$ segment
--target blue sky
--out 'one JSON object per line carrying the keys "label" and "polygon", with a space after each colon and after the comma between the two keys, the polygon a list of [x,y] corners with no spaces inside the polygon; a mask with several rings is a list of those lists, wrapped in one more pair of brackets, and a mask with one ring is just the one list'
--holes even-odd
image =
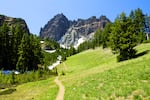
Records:
{"label": "blue sky", "polygon": [[116,17],[118,15],[123,11],[128,14],[129,14],[130,11],[136,9],[136,8],[140,8],[142,9],[144,13],[150,14],[150,0],[1,0],[0,5],[0,14],[2,14],[13,17],[24,18],[27,23],[31,33],[37,34],[38,36],[41,27],[42,27],[55,15],[59,13],[63,13],[68,19],[73,20],[78,18],[82,18],[84,19],[88,18],[92,16],[96,16],[98,17],[102,15],[106,15],[112,22]]}

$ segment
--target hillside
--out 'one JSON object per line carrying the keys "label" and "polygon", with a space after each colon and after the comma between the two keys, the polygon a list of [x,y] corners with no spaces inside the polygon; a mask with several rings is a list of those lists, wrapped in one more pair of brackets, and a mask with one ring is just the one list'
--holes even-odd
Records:
{"label": "hillside", "polygon": [[22,30],[24,30],[22,31],[29,34],[30,33],[27,25],[24,19],[18,18],[9,17],[4,15],[0,15],[0,26],[4,24],[5,23],[9,25],[11,27],[17,27],[15,26],[20,25]]}
{"label": "hillside", "polygon": [[58,89],[55,83],[53,82],[54,78],[51,77],[50,79],[38,81],[36,82],[31,82],[20,85],[19,86],[10,88],[11,89],[0,90],[0,100],[35,100],[33,99],[38,100],[49,100],[49,99],[53,100],[57,97],[56,96]]}
{"label": "hillside", "polygon": [[150,48],[150,44],[143,44],[136,47],[138,51],[137,58],[136,58],[118,63],[116,61],[116,56],[112,54],[110,50],[107,49],[103,50],[100,48],[95,49],[97,50],[89,50],[68,58],[68,60],[60,65],[59,68],[59,73],[65,73],[66,75],[60,78],[65,86],[66,89],[65,94],[65,100],[93,100],[120,99],[122,100],[127,99],[132,100],[139,99],[139,100],[143,99],[147,100],[150,99],[149,94],[150,96],[150,63],[149,65],[150,58],[150,54],[149,52]]}
{"label": "hillside", "polygon": [[[123,100],[127,99],[130,100],[149,100],[150,98],[150,63],[149,65],[150,57],[150,43],[146,43],[148,44],[142,44],[136,47],[137,51],[138,50],[137,54],[137,58],[136,58],[118,63],[117,63],[116,59],[116,55],[112,54],[111,50],[107,49],[97,48],[94,50],[88,50],[75,55],[70,57],[64,62],[58,66],[59,78],[62,82],[65,87],[65,94],[64,99],[67,100],[111,100],[109,99],[116,100],[114,99]],[[21,99],[22,100],[26,99],[27,100],[33,99],[40,100],[53,100],[55,99],[58,92],[58,88],[57,88],[55,83],[54,82],[54,78],[51,77],[50,79],[36,82],[32,82],[21,85],[14,87],[15,91],[12,93],[5,95],[0,95],[0,97],[4,100],[12,100],[12,96],[15,100]],[[61,75],[64,74],[66,75]]]}

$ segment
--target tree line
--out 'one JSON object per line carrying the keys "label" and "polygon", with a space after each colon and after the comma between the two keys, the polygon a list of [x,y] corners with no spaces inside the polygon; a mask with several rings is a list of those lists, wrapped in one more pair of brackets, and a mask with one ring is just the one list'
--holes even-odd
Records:
{"label": "tree line", "polygon": [[[135,57],[136,55],[136,50],[133,48],[137,45],[144,42],[149,38],[149,34],[146,32],[150,32],[150,16],[143,14],[142,10],[139,8],[135,10],[130,12],[130,13],[128,16],[123,12],[118,16],[117,17],[113,23],[107,23],[104,29],[99,29],[95,32],[94,37],[94,39],[89,41],[86,41],[79,45],[79,46],[76,50],[74,47],[70,47],[70,49],[64,49],[59,47],[59,48],[57,51],[59,55],[62,55],[63,59],[64,60],[65,60],[70,56],[88,49],[94,49],[101,46],[104,48],[111,48],[113,53],[114,53],[118,54],[117,59],[119,61],[127,60]],[[53,47],[55,46],[51,46],[51,48]],[[50,43],[46,43],[49,44],[50,46]]]}
{"label": "tree line", "polygon": [[0,62],[0,69],[9,70],[19,70],[20,72],[24,72],[30,70],[34,70],[38,69],[38,64],[42,64],[42,54],[40,44],[40,39],[36,36],[25,32],[21,27],[21,25],[17,24],[18,25],[11,26],[6,23],[3,23],[0,27]]}
{"label": "tree line", "polygon": [[[135,57],[136,53],[136,50],[133,48],[137,45],[141,43],[147,39],[148,39],[146,36],[150,35],[146,32],[150,32],[150,16],[144,15],[141,9],[139,8],[135,10],[130,12],[129,16],[128,16],[123,12],[115,19],[114,23],[107,23],[107,24],[103,30],[99,29],[95,32],[94,39],[91,41],[86,41],[79,46],[78,48],[78,52],[89,49],[89,48],[93,48],[101,46],[104,48],[108,47],[111,48],[113,53],[117,53],[118,54],[117,59],[119,61],[127,60]],[[148,35],[146,35],[147,33]]]}
{"label": "tree line", "polygon": [[56,60],[58,55],[62,55],[62,60],[66,60],[66,58],[70,56],[80,52],[84,50],[101,46],[104,48],[108,48],[107,47],[111,48],[113,53],[117,53],[118,54],[117,59],[119,61],[125,60],[133,58],[136,54],[136,50],[133,48],[137,45],[141,43],[146,40],[146,35],[145,33],[149,27],[150,25],[150,17],[143,14],[142,10],[138,8],[138,9],[135,10],[130,12],[129,16],[127,16],[124,12],[119,15],[115,20],[114,23],[108,23],[103,30],[99,29],[95,32],[94,39],[90,41],[86,41],[80,45],[77,49],[77,50],[71,46],[70,49],[66,49],[60,48],[59,44],[55,41],[46,39],[45,41],[46,45],[45,47],[48,49],[56,49],[56,51],[54,54],[50,54],[47,57],[48,53],[43,53],[41,49],[40,40],[37,36],[27,33],[23,30],[22,31],[21,25],[18,24],[14,26],[10,26],[6,23],[3,23],[0,27],[0,69],[18,70],[22,72],[24,72],[30,70],[37,70],[39,65],[46,65],[46,67],[49,63],[45,60],[49,60],[53,61],[51,63]]}

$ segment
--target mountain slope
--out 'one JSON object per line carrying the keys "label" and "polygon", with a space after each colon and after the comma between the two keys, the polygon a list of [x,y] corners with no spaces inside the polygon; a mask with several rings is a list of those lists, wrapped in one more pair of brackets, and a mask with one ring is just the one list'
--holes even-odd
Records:
{"label": "mountain slope", "polygon": [[150,63],[149,65],[150,58],[150,54],[149,52],[150,48],[150,43],[146,44],[143,44],[136,47],[138,51],[138,57],[127,61],[125,61],[118,63],[116,61],[116,55],[113,55],[110,50],[107,49],[103,50],[104,49],[89,50],[73,56],[69,57],[67,61],[63,63],[59,66],[59,72],[61,73],[65,73],[66,75],[61,77],[61,81],[62,80],[66,90],[65,96],[65,100],[75,99],[76,100],[97,100],[105,99],[103,100],[112,99],[123,99],[121,100],[128,99],[132,100],[135,99],[144,99],[148,100],[150,99],[149,94],[150,96]]}
{"label": "mountain slope", "polygon": [[80,19],[72,21],[68,20],[63,14],[59,14],[55,16],[54,15],[54,19],[53,17],[43,28],[42,27],[40,33],[40,37],[44,39],[44,38],[48,38],[53,39],[57,41],[59,41],[60,44],[67,46],[73,46],[77,44],[78,44],[78,40],[81,38],[85,38],[87,40],[91,39],[93,36],[93,34],[98,28],[103,29],[105,27],[106,23],[110,22],[108,18],[105,16],[100,16],[100,18],[97,18],[94,16],[87,19]]}
{"label": "mountain slope", "polygon": [[[149,65],[150,57],[150,43],[146,43],[148,44],[142,44],[136,47],[138,51],[138,57],[130,60],[125,61],[118,63],[116,61],[116,55],[113,55],[109,49],[106,49],[98,48],[94,50],[88,50],[75,55],[70,57],[64,62],[60,65],[58,67],[59,74],[61,74],[65,73],[65,77],[61,75],[59,79],[61,79],[62,82],[65,86],[65,100],[111,100],[109,99],[118,100],[149,100],[150,98],[150,63]],[[54,78],[51,78],[51,79],[34,82],[26,83],[13,88],[17,89],[13,92],[13,93],[5,95],[0,95],[0,98],[3,100],[17,99],[26,100],[36,99],[37,100],[54,100],[56,97],[58,91],[58,87],[54,83]]]}
{"label": "mountain slope", "polygon": [[[54,82],[53,80],[55,79],[52,77],[50,79],[44,80],[33,82],[26,83],[18,86],[17,87],[13,87],[9,89],[8,90],[12,90],[11,89],[15,91],[11,93],[12,92],[5,93],[5,95],[1,95],[0,93],[0,96],[1,100],[54,100],[56,98],[57,94],[58,88]],[[3,92],[1,91],[0,91],[1,94]],[[7,90],[3,90],[3,91],[7,91]]]}
{"label": "mountain slope", "polygon": [[69,21],[63,14],[59,14],[55,16],[53,17],[55,18],[53,18],[49,21],[48,22],[44,27],[45,28],[41,28],[40,33],[40,37],[44,39],[46,38],[53,39],[57,41],[60,40],[60,39],[65,33],[69,27],[70,25]]}
{"label": "mountain slope", "polygon": [[105,27],[106,23],[111,22],[104,16],[99,17],[101,18],[97,18],[94,16],[92,17],[91,17],[87,19],[79,19],[71,26],[70,27],[63,37],[60,39],[62,40],[58,41],[66,47],[73,46],[77,46],[75,45],[80,44],[79,41],[79,39],[84,39],[84,41],[93,39],[95,31],[99,28],[102,29]]}

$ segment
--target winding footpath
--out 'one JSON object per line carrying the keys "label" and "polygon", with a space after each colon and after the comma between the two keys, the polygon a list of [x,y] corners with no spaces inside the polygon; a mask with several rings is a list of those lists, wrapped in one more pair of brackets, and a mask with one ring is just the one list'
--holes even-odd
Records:
{"label": "winding footpath", "polygon": [[55,81],[55,82],[58,86],[59,87],[59,91],[57,95],[56,100],[64,100],[64,96],[65,90],[64,85],[63,87],[62,83],[58,78],[58,76],[57,76],[54,81]]}

